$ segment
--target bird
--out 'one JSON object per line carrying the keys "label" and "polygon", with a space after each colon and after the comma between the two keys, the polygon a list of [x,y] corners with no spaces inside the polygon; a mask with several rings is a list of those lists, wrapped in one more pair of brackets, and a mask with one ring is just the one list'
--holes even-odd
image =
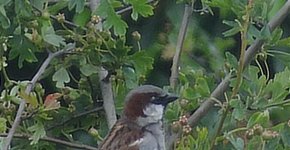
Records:
{"label": "bird", "polygon": [[125,102],[122,116],[114,125],[99,147],[99,150],[165,150],[165,137],[163,127],[163,118],[165,109],[168,104],[178,99],[178,96],[172,94],[167,92],[156,86],[152,85],[142,85],[130,91],[125,98]]}

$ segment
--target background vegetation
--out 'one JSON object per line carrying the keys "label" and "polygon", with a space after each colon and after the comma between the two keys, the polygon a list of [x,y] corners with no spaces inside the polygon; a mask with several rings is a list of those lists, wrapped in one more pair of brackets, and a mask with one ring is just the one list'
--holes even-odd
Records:
{"label": "background vegetation", "polygon": [[141,0],[0,0],[0,69],[1,73],[0,118],[0,136],[1,149],[60,149],[84,149],[95,150],[121,113],[124,97],[129,90],[141,84],[153,84],[180,95],[180,100],[168,107],[166,114],[166,142],[169,149],[238,149],[276,149],[281,150],[290,149],[290,126],[289,105],[290,75],[289,64],[290,33],[288,12],[290,12],[290,2],[285,0],[169,0],[165,1]]}

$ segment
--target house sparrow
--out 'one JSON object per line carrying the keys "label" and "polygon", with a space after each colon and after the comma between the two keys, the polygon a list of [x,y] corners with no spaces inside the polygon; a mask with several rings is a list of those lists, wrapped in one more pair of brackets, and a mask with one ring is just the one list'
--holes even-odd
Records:
{"label": "house sparrow", "polygon": [[102,143],[99,147],[100,150],[165,150],[165,142],[163,129],[162,125],[162,121],[165,108],[168,103],[175,101],[178,97],[170,94],[155,86],[149,85],[144,85],[134,89],[128,93],[125,100],[124,113],[122,117],[118,120]]}

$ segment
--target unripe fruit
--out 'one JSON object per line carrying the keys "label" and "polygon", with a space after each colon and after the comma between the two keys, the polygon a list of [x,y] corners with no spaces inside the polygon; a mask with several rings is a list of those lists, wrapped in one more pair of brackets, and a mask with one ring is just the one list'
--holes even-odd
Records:
{"label": "unripe fruit", "polygon": [[186,108],[188,106],[189,102],[189,101],[185,99],[181,99],[179,102],[181,107],[184,108]]}
{"label": "unripe fruit", "polygon": [[42,17],[43,19],[48,20],[50,19],[50,14],[46,9],[44,12],[43,10]]}
{"label": "unripe fruit", "polygon": [[140,33],[138,31],[134,31],[132,34],[133,39],[136,41],[140,41],[141,37]]}
{"label": "unripe fruit", "polygon": [[253,131],[254,129],[254,134],[257,135],[261,135],[263,133],[264,129],[263,128],[260,124],[256,124],[255,126],[254,124]]}

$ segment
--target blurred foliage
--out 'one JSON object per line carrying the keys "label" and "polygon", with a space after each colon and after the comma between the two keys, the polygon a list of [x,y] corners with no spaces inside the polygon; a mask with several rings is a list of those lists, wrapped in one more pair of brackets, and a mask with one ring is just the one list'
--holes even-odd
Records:
{"label": "blurred foliage", "polygon": [[[25,99],[27,103],[21,124],[17,129],[17,133],[32,136],[28,139],[13,139],[12,149],[68,149],[64,145],[38,140],[45,136],[51,136],[76,143],[86,144],[96,147],[108,131],[103,111],[97,108],[102,108],[102,100],[98,73],[101,66],[109,71],[108,77],[112,82],[117,113],[121,115],[125,95],[131,89],[141,84],[151,84],[163,86],[165,90],[177,93],[181,96],[179,101],[169,106],[165,115],[174,132],[182,131],[182,136],[174,144],[176,149],[208,149],[213,146],[217,149],[290,149],[290,117],[286,114],[290,111],[289,89],[290,85],[289,54],[290,43],[288,22],[271,32],[266,25],[284,4],[286,0],[256,0],[249,6],[247,0],[210,0],[192,1],[188,0],[168,1],[162,1],[149,3],[145,0],[101,0],[99,7],[95,10],[90,10],[86,0],[62,0],[50,2],[43,0],[7,0],[0,2],[0,69],[1,73],[0,120],[0,133],[7,133],[12,124],[21,99]],[[211,93],[222,78],[229,74],[236,75],[239,67],[240,45],[245,42],[248,47],[256,39],[263,39],[265,43],[249,67],[245,68],[237,95],[231,96],[238,79],[233,78],[223,100],[214,100],[218,103],[201,121],[196,128],[192,129],[188,124],[188,116],[194,112]],[[193,1],[194,12],[189,24],[182,50],[178,87],[174,90],[167,86],[169,82],[171,60],[175,52],[176,43],[185,4],[191,5]],[[76,43],[76,50],[54,59],[29,95],[24,92],[29,82],[49,53],[57,52],[70,43]],[[215,138],[219,120],[224,114],[226,108],[230,108],[221,131]],[[244,31],[248,26],[245,40],[239,35]],[[132,11],[119,12],[131,5]],[[249,15],[249,22],[245,21],[245,14]],[[101,24],[102,30],[96,29]],[[0,138],[1,144],[4,138]]]}

